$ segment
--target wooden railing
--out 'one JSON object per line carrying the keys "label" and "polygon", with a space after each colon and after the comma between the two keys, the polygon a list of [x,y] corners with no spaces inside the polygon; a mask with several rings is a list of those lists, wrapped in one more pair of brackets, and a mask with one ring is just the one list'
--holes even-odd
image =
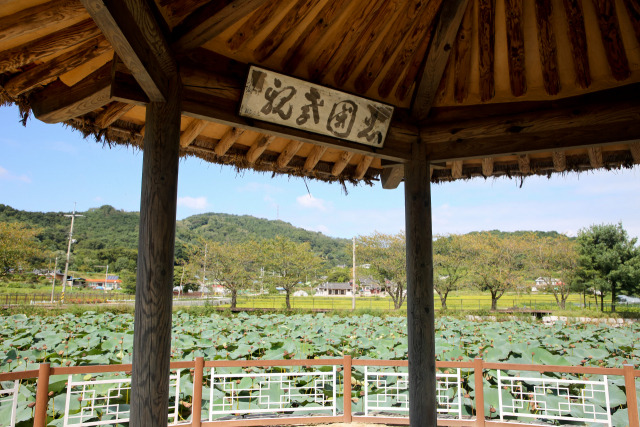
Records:
{"label": "wooden railing", "polygon": [[[169,426],[250,426],[350,422],[359,422],[408,425],[408,361],[355,359],[345,356],[336,359],[238,360],[220,360],[206,361],[200,356],[193,361],[171,362],[171,398],[169,404]],[[632,365],[616,368],[489,363],[478,358],[472,361],[438,362],[438,425],[461,426],[527,426],[522,420],[543,421],[578,421],[593,425],[613,425],[609,389],[614,382],[611,377],[623,379],[626,402],[616,401],[617,410],[626,405],[629,427],[639,427],[636,379],[640,374]],[[43,362],[38,369],[0,374],[0,409],[6,414],[7,405],[12,405],[12,420],[0,420],[1,425],[14,426],[19,405],[31,408],[35,427],[44,427],[53,417],[64,418],[63,426],[113,425],[127,423],[131,364],[55,367]],[[64,410],[52,408],[54,392],[50,390],[50,380],[56,377],[58,394],[67,394]],[[36,387],[35,399],[17,398],[21,386]],[[486,393],[497,393],[501,397],[486,410]],[[600,393],[606,404],[594,403]],[[557,408],[545,402],[551,395]],[[523,372],[553,375],[525,376]],[[66,381],[64,388],[60,389],[61,381]]]}

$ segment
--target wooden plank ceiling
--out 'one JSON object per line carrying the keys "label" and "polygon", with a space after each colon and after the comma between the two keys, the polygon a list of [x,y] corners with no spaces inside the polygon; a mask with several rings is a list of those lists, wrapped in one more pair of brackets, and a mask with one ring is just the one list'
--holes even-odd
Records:
{"label": "wooden plank ceiling", "polygon": [[[183,84],[181,153],[221,164],[341,182],[381,181],[385,188],[395,188],[402,179],[402,165],[411,155],[411,144],[419,139],[426,143],[433,163],[433,182],[484,176],[514,176],[628,166],[640,163],[640,6],[638,0],[157,0],[0,0],[0,102],[14,103],[44,122],[65,122],[87,134],[113,142],[142,146],[146,102],[164,100],[166,79],[178,72]],[[394,105],[396,110],[384,148],[378,149],[240,117],[237,113],[249,64],[255,64],[289,75]]]}

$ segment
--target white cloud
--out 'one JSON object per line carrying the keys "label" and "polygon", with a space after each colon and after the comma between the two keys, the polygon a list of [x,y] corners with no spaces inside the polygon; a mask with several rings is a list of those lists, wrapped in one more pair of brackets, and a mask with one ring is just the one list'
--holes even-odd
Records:
{"label": "white cloud", "polygon": [[31,183],[31,180],[27,175],[23,174],[18,176],[13,174],[6,169],[1,166],[0,167],[0,179],[2,180],[13,181],[21,181],[27,183]]}
{"label": "white cloud", "polygon": [[203,196],[201,197],[195,197],[197,198],[187,196],[185,197],[179,197],[177,202],[178,206],[186,207],[186,208],[194,210],[205,210],[208,206],[207,198]]}
{"label": "white cloud", "polygon": [[316,198],[310,194],[306,194],[296,198],[297,204],[305,208],[316,209],[325,212],[329,209],[325,200]]}

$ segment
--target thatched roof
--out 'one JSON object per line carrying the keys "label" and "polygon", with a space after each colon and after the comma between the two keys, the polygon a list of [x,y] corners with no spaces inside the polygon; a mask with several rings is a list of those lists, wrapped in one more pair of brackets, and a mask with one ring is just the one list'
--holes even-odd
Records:
{"label": "thatched roof", "polygon": [[[394,188],[402,177],[402,163],[411,157],[411,143],[419,138],[427,144],[435,182],[479,176],[521,176],[601,168],[628,167],[640,160],[640,3],[636,0],[241,0],[214,1],[198,0],[0,0],[0,102],[19,104],[25,115],[30,111],[44,122],[62,122],[100,140],[141,146],[145,123],[145,104],[163,87],[155,74],[158,69],[177,68],[183,84],[182,153],[215,163],[342,182],[373,181],[382,176],[384,187]],[[390,129],[382,149],[245,118],[237,114],[250,64],[395,106]]]}

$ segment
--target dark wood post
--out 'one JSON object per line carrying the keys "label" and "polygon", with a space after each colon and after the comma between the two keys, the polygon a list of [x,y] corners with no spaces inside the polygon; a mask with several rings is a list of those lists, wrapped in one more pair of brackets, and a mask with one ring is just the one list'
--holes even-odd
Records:
{"label": "dark wood post", "polygon": [[178,76],[169,81],[170,90],[166,102],[152,102],[147,106],[146,115],[142,179],[137,280],[135,304],[133,364],[132,373],[131,427],[148,427],[167,426],[168,418],[173,271],[179,151],[181,103],[181,84]]}
{"label": "dark wood post", "polygon": [[409,414],[411,426],[437,426],[435,360],[434,303],[433,295],[432,228],[430,186],[430,166],[426,153],[426,143],[419,141],[412,146],[412,160],[405,165],[405,195],[407,278],[407,306],[409,381]]}

